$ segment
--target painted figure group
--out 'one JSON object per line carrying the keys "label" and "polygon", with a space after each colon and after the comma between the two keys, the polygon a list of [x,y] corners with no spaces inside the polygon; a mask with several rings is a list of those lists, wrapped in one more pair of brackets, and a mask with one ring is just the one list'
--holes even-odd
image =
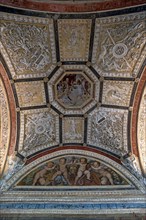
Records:
{"label": "painted figure group", "polygon": [[54,162],[50,161],[39,170],[38,171],[34,173],[33,178],[32,185],[35,186],[54,186],[59,185],[68,186],[95,185],[114,185],[114,181],[111,173],[109,168],[97,161],[90,161],[88,162],[87,158],[82,157],[80,158],[72,158],[68,163],[67,158],[64,157],[60,158],[58,162]]}
{"label": "painted figure group", "polygon": [[84,101],[90,97],[91,89],[90,84],[82,75],[78,74],[69,74],[62,79],[57,86],[57,95],[59,99],[63,104],[71,105],[79,106],[77,105],[82,105]]}

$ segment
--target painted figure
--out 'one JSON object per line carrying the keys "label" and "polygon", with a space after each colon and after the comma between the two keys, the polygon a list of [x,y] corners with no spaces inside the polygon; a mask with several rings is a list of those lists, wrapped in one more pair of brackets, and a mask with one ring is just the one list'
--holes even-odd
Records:
{"label": "painted figure", "polygon": [[109,171],[106,170],[103,165],[99,164],[101,163],[96,161],[92,163],[94,164],[91,165],[91,167],[98,175],[99,173],[101,177],[106,177],[109,181],[111,185],[114,185],[112,176]]}
{"label": "painted figure", "polygon": [[74,185],[76,185],[78,181],[80,178],[81,177],[84,175],[86,176],[89,181],[90,181],[90,171],[88,170],[88,166],[87,159],[85,158],[80,158],[80,162],[76,164],[79,164],[79,166],[76,178],[75,179]]}
{"label": "painted figure", "polygon": [[70,186],[70,181],[68,180],[68,176],[67,167],[66,158],[61,158],[59,161],[58,171],[53,175],[52,180],[54,181],[56,177],[61,176],[62,175]]}
{"label": "painted figure", "polygon": [[68,74],[68,75],[63,77],[63,78],[57,85],[57,94],[58,98],[63,104],[71,106],[79,106],[83,104],[84,102],[85,101],[90,97],[91,93],[91,86],[89,82],[82,76],[84,75],[78,74]]}
{"label": "painted figure", "polygon": [[42,183],[44,183],[40,185],[45,185],[46,181],[45,182],[44,175],[49,171],[54,170],[56,165],[54,165],[54,163],[50,161],[51,162],[48,162],[47,166],[46,166],[41,170],[36,173],[34,178],[33,183],[32,185],[36,185],[36,184],[38,181]]}
{"label": "painted figure", "polygon": [[73,119],[69,121],[69,125],[68,130],[65,134],[65,138],[68,139],[72,140],[77,139],[81,139],[82,137],[81,133],[77,130],[79,130],[78,127],[79,122],[76,120]]}
{"label": "painted figure", "polygon": [[94,160],[92,160],[89,158],[83,157],[79,157],[69,156],[67,157],[62,157],[53,161],[50,161],[45,164],[47,165],[42,166],[31,172],[20,181],[17,185],[19,186],[23,185],[30,186],[42,186],[40,187],[47,186],[49,187],[54,186],[94,186],[123,185],[127,185],[127,181],[120,176],[115,171],[103,164],[98,161]]}

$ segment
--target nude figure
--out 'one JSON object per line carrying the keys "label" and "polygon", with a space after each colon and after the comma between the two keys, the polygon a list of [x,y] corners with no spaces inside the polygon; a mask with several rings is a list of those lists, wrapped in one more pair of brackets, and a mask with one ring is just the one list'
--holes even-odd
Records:
{"label": "nude figure", "polygon": [[87,168],[88,163],[87,165],[87,159],[85,158],[80,158],[80,162],[75,164],[79,164],[79,166],[76,178],[75,179],[74,185],[78,184],[77,183],[77,182],[82,175],[85,175],[89,181],[90,179],[90,172]]}
{"label": "nude figure", "polygon": [[[49,171],[55,168],[56,164],[55,166],[54,163],[50,161],[51,162],[48,162],[47,166],[46,166],[41,170],[36,173],[34,178],[33,183],[32,185],[36,185],[37,181],[41,179],[41,180],[44,179],[44,175],[48,172],[46,171]],[[45,184],[43,181],[43,186]]]}
{"label": "nude figure", "polygon": [[53,180],[58,176],[63,175],[63,176],[69,185],[70,185],[70,183],[68,179],[67,167],[66,158],[61,158],[59,161],[59,170],[53,175],[52,180]]}
{"label": "nude figure", "polygon": [[109,181],[111,185],[114,185],[112,175],[111,176],[110,172],[108,172],[102,165],[101,166],[99,162],[95,161],[94,161],[92,165],[91,166],[91,167],[93,170],[94,171],[99,174],[100,174],[101,177],[106,177]]}

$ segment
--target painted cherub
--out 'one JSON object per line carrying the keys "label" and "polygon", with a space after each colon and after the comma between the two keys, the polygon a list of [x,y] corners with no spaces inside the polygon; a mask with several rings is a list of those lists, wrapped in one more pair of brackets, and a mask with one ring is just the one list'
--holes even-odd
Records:
{"label": "painted cherub", "polygon": [[99,163],[101,162],[94,161],[91,166],[91,169],[98,174],[100,174],[101,177],[106,177],[109,181],[111,185],[114,185],[112,175],[111,176],[110,172],[107,171],[104,166]]}
{"label": "painted cherub", "polygon": [[64,158],[60,158],[58,167],[58,171],[55,171],[57,172],[53,175],[52,180],[53,182],[55,179],[55,178],[62,175],[68,184],[71,185],[69,180],[68,177],[68,173],[67,166],[68,164],[66,162],[66,158],[62,157]]}
{"label": "painted cherub", "polygon": [[75,179],[74,185],[76,185],[78,181],[80,178],[81,177],[84,175],[86,176],[89,181],[90,179],[90,170],[89,172],[87,165],[88,167],[87,159],[85,158],[80,158],[80,159],[79,163],[75,163],[79,165],[78,172],[77,170],[77,175]]}
{"label": "painted cherub", "polygon": [[51,171],[55,169],[56,165],[55,166],[54,162],[49,161],[47,165],[48,166],[46,166],[41,170],[36,173],[34,177],[33,184],[32,183],[33,186],[36,185],[37,182],[41,181],[41,183],[44,183],[40,185],[45,185],[45,180],[44,175],[49,171]]}

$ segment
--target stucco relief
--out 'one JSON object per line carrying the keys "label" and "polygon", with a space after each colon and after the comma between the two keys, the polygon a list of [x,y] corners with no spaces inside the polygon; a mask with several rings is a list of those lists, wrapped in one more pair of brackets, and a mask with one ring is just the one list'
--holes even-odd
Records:
{"label": "stucco relief", "polygon": [[17,155],[13,154],[9,156],[8,155],[6,162],[5,170],[4,171],[3,177],[0,181],[0,192],[3,191],[7,183],[7,180],[8,182],[10,178],[18,172],[19,172],[24,165],[25,163],[24,161],[17,157],[15,156]]}
{"label": "stucco relief", "polygon": [[53,23],[51,19],[50,20],[42,19],[38,19],[34,20],[33,18],[29,17],[22,17],[16,16],[2,15],[2,19],[0,24],[1,32],[1,41],[8,54],[16,72],[16,75],[23,75],[40,74],[46,72],[52,64],[56,62],[53,36]]}
{"label": "stucco relief", "polygon": [[127,153],[128,152],[126,140],[127,140],[126,131],[127,128],[125,127],[127,123],[127,113],[122,110],[114,110],[103,108],[98,109],[100,110],[95,110],[91,113],[89,114],[88,133],[88,144],[103,148],[119,155],[123,155]]}
{"label": "stucco relief", "polygon": [[46,104],[46,100],[45,96],[44,85],[43,81],[33,81],[31,82],[21,82],[15,83],[17,93],[19,104],[20,107],[31,106],[43,105]]}
{"label": "stucco relief", "polygon": [[137,127],[138,135],[138,145],[140,157],[141,164],[144,175],[146,178],[146,87],[145,87],[142,97],[139,110],[138,119],[138,129]]}
{"label": "stucco relief", "polygon": [[145,176],[142,175],[142,171],[140,165],[140,161],[138,157],[137,157],[133,154],[130,155],[126,158],[122,158],[121,156],[121,161],[124,166],[135,176],[136,176],[143,185],[146,185],[146,180]]}
{"label": "stucco relief", "polygon": [[84,137],[84,118],[78,117],[67,117],[63,118],[63,142],[66,143],[83,143]]}
{"label": "stucco relief", "polygon": [[123,81],[105,80],[103,83],[103,92],[102,103],[105,104],[114,105],[125,106],[129,106],[130,99],[132,91],[133,85],[134,84],[133,82]]}
{"label": "stucco relief", "polygon": [[30,110],[21,112],[21,136],[19,144],[19,148],[18,150],[25,156],[26,156],[32,153],[48,147],[51,146],[58,144],[59,140],[58,134],[59,130],[59,118],[57,114],[54,111],[45,109],[46,110]]}
{"label": "stucco relief", "polygon": [[10,117],[9,113],[9,109],[7,100],[7,96],[1,78],[0,79],[0,176],[2,173],[5,161],[7,154],[8,146],[9,142],[10,128],[9,116]]}
{"label": "stucco relief", "polygon": [[120,16],[112,18],[113,17],[98,19],[96,19],[96,27],[94,43],[93,55],[92,62],[95,63],[95,68],[103,75],[135,77],[140,66],[140,64],[144,59],[144,48],[145,44],[144,43],[145,29],[144,14],[142,13],[138,15],[130,15]]}
{"label": "stucco relief", "polygon": [[88,55],[90,39],[91,24],[91,20],[89,18],[88,20],[86,19],[83,20],[79,19],[73,20],[72,18],[71,20],[67,19],[58,20],[59,34],[59,38],[60,50],[61,60],[80,60],[84,61],[88,60]]}

